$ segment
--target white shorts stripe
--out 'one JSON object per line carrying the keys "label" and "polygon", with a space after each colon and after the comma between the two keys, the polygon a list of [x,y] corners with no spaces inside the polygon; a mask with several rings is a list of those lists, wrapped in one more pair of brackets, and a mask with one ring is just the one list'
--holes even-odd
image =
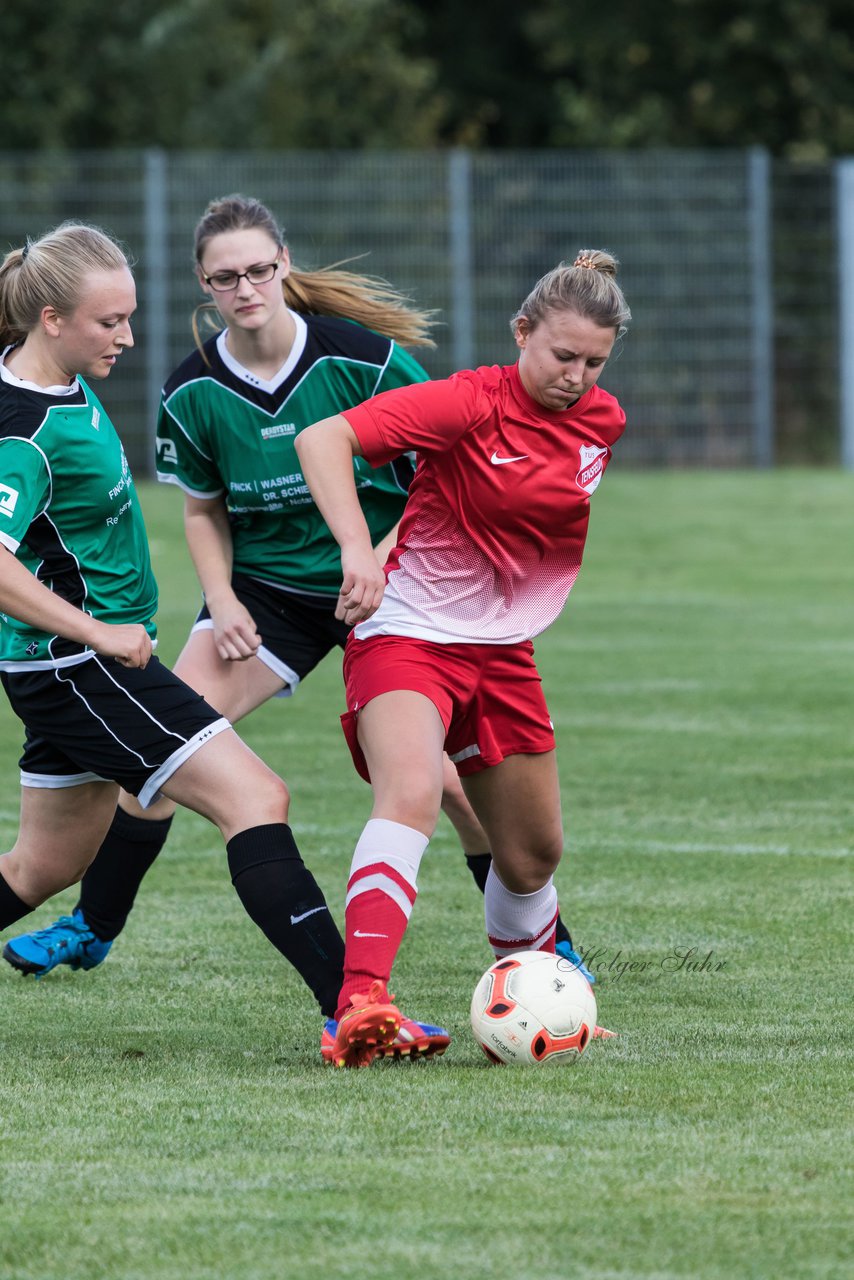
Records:
{"label": "white shorts stripe", "polygon": [[281,697],[293,696],[300,681],[300,678],[287,664],[283,662],[270,650],[262,644],[257,651],[255,656],[265,665],[284,681],[284,688],[274,696]]}
{"label": "white shorts stripe", "polygon": [[36,789],[61,789],[74,787],[94,782],[104,782],[111,781],[91,772],[84,772],[72,775],[52,775],[34,774],[27,771],[21,770],[20,776],[21,786]]}
{"label": "white shorts stripe", "polygon": [[161,787],[177,770],[183,764],[213,737],[233,726],[223,717],[203,729],[174,752],[147,781],[139,793],[138,799],[141,806],[146,809],[159,798]]}

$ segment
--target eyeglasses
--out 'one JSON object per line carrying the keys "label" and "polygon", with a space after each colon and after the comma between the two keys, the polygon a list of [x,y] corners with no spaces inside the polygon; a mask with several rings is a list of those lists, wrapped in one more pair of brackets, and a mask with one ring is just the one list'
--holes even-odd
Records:
{"label": "eyeglasses", "polygon": [[251,285],[259,285],[270,281],[276,273],[279,264],[278,260],[272,263],[253,265],[244,272],[228,271],[217,272],[210,276],[203,276],[204,282],[217,292],[227,292],[236,288],[242,278],[246,278]]}

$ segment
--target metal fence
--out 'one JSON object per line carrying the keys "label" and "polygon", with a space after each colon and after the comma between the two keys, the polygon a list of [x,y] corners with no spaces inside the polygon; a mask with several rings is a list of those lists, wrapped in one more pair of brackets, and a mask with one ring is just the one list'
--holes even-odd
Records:
{"label": "metal fence", "polygon": [[0,153],[0,249],[70,217],[96,222],[121,238],[136,260],[140,302],[135,328],[137,345],[100,391],[125,440],[136,471],[151,469],[154,415],[163,379],[191,347],[190,315],[201,297],[192,270],[192,229],[209,199],[235,190],[259,196],[285,224],[292,257],[301,267],[315,267],[365,254],[357,268],[384,277],[442,315],[437,348],[422,358],[433,377],[475,364],[508,362],[516,358],[508,321],[538,276],[582,247],[606,247],[617,254],[634,321],[602,383],[619,396],[630,419],[620,458],[647,465],[770,465],[775,459],[830,462],[839,457],[840,381],[836,178],[833,167],[772,163],[764,151],[712,152],[312,152],[182,153],[146,152],[44,154]]}

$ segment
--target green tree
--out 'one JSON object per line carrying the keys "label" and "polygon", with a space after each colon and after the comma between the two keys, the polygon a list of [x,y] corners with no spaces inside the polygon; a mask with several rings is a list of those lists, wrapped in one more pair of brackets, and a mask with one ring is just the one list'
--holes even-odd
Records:
{"label": "green tree", "polygon": [[679,147],[764,145],[776,154],[811,159],[854,151],[854,43],[850,0],[612,0],[606,7],[591,0],[467,0],[199,0],[54,0],[48,8],[23,0],[0,9],[1,145],[7,148],[73,148],[157,145],[172,148],[417,148],[445,143],[478,147]]}
{"label": "green tree", "polygon": [[418,147],[436,142],[440,108],[432,63],[409,52],[418,16],[395,0],[124,0],[108,7],[103,0],[58,0],[46,10],[31,4],[4,6],[0,21],[0,81],[7,87],[2,110],[3,146],[15,148],[74,148],[158,145],[171,148]]}
{"label": "green tree", "polygon": [[851,0],[612,0],[606,5],[589,0],[540,0],[525,6],[503,0],[460,8],[453,0],[409,0],[424,18],[421,49],[438,63],[438,79],[447,97],[440,131],[445,140],[477,145],[538,147],[765,146],[777,154],[809,159],[854,151],[854,27]]}

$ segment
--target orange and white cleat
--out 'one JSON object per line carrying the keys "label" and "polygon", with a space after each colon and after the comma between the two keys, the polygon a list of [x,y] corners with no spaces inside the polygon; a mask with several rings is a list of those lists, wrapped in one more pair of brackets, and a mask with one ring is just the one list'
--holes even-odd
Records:
{"label": "orange and white cleat", "polygon": [[355,994],[351,996],[351,1009],[338,1020],[328,1057],[324,1050],[324,1038],[329,1038],[329,1023],[321,1036],[321,1054],[336,1067],[368,1067],[380,1050],[388,1049],[397,1037],[404,1019],[387,994],[383,983],[377,979],[372,982],[367,994]]}
{"label": "orange and white cleat", "polygon": [[431,1059],[443,1055],[450,1043],[450,1036],[447,1030],[439,1026],[423,1023],[404,1017],[396,1037],[390,1044],[378,1050],[378,1057],[402,1060]]}
{"label": "orange and white cleat", "polygon": [[599,1039],[615,1038],[620,1034],[600,1026],[596,1025],[594,1028],[591,1039]]}
{"label": "orange and white cleat", "polygon": [[[450,1045],[450,1035],[444,1028],[403,1017],[397,1036],[390,1044],[378,1046],[376,1053],[377,1058],[399,1061],[431,1060],[442,1055]],[[324,1061],[331,1063],[338,1025],[333,1019],[328,1019],[321,1034],[321,1055]]]}

